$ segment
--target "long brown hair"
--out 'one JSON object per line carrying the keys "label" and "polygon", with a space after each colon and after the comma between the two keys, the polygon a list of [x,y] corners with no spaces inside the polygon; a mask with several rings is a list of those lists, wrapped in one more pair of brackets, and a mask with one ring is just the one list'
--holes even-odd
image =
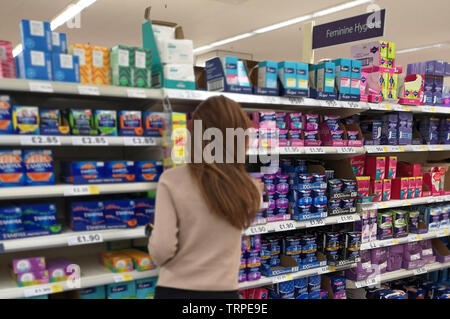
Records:
{"label": "long brown hair", "polygon": [[[245,163],[238,161],[237,154],[246,150],[238,149],[237,139],[233,136],[234,154],[233,163],[226,163],[226,154],[227,128],[236,129],[241,128],[245,131],[252,126],[250,121],[237,102],[222,96],[217,96],[208,99],[200,104],[194,111],[190,126],[191,140],[191,161],[188,166],[193,177],[196,181],[204,198],[211,212],[227,220],[234,226],[240,229],[247,228],[252,223],[261,204],[261,193],[245,169]],[[202,154],[205,147],[209,142],[196,136],[193,128],[195,120],[201,120],[202,126],[201,136],[209,128],[218,128],[223,134],[223,162],[206,163],[203,158],[201,163],[194,163],[194,145],[196,140],[202,140],[201,149]],[[248,144],[248,137],[246,137],[245,149]]]}

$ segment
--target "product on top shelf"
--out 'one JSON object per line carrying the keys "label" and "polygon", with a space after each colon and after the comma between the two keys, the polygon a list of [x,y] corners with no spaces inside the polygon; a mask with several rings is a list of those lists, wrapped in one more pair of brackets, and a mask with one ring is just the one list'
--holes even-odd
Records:
{"label": "product on top shelf", "polygon": [[16,67],[15,60],[13,56],[13,50],[12,43],[8,41],[1,41],[0,39],[0,78],[15,78],[16,76]]}

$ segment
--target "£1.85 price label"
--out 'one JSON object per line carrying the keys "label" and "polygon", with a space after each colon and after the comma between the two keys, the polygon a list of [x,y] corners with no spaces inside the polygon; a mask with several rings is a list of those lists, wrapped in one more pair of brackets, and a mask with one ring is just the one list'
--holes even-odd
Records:
{"label": "\u00a31.85 price label", "polygon": [[20,141],[21,145],[50,145],[48,146],[55,145],[61,145],[61,140],[59,136],[43,136],[39,135],[33,136],[30,135],[26,136],[22,136],[20,137]]}
{"label": "\u00a31.85 price label", "polygon": [[109,145],[108,141],[105,137],[93,136],[75,136],[73,137],[72,138],[72,144],[76,146],[107,146]]}
{"label": "\u00a31.85 price label", "polygon": [[70,246],[83,245],[88,244],[99,243],[103,242],[103,238],[101,234],[99,233],[95,233],[91,234],[85,234],[76,236],[72,236],[68,238],[68,245]]}

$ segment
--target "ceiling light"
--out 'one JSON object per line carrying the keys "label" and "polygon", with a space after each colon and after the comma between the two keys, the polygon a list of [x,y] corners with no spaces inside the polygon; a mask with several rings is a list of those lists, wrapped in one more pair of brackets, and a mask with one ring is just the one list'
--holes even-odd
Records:
{"label": "ceiling light", "polygon": [[447,42],[441,43],[440,43],[424,46],[406,49],[399,50],[395,53],[400,54],[415,52],[430,49],[436,48],[440,48],[445,46],[450,45],[450,41]]}
{"label": "ceiling light", "polygon": [[314,13],[291,19],[278,23],[265,27],[243,34],[235,36],[194,49],[194,53],[200,52],[216,47],[233,42],[256,35],[268,32],[289,26],[295,24],[309,20],[313,18],[324,16],[358,6],[367,3],[377,1],[375,0],[353,0],[336,6],[319,11]]}
{"label": "ceiling light", "polygon": [[[53,31],[72,19],[77,15],[87,8],[99,0],[80,0],[74,4],[69,5],[57,16],[50,22],[51,26],[51,30]],[[15,47],[13,51],[13,55],[16,56],[22,51],[22,44],[20,44]]]}

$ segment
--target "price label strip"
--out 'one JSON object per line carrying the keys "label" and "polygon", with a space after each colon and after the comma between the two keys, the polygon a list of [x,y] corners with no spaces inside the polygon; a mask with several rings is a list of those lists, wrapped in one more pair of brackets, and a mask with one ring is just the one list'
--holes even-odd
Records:
{"label": "price label strip", "polygon": [[114,278],[114,282],[118,283],[123,282],[132,281],[133,279],[132,275],[130,274],[123,274],[119,275],[115,275]]}
{"label": "price label strip", "polygon": [[331,272],[330,267],[328,266],[323,266],[325,267],[321,267],[317,269],[317,274],[319,275]]}
{"label": "price label strip", "polygon": [[325,154],[325,149],[322,147],[305,147],[305,153],[308,154]]}
{"label": "price label strip", "polygon": [[409,235],[408,238],[408,243],[416,242],[420,240],[421,240],[421,236],[419,235]]}
{"label": "price label strip", "polygon": [[47,82],[40,82],[30,81],[29,84],[30,91],[35,92],[53,93],[54,91],[52,84],[53,83]]}
{"label": "price label strip", "polygon": [[21,145],[46,145],[50,146],[55,145],[61,145],[61,140],[59,136],[42,136],[38,135],[34,136],[26,135],[28,136],[20,136],[20,141]]}
{"label": "price label strip", "polygon": [[351,154],[356,153],[356,152],[355,148],[351,147],[336,147],[338,155],[339,154]]}
{"label": "price label strip", "polygon": [[326,224],[324,220],[325,219],[316,219],[312,220],[306,221],[306,228],[316,227],[325,226]]}
{"label": "price label strip", "polygon": [[91,234],[87,234],[75,236],[68,237],[68,246],[72,246],[90,244],[99,243],[103,242],[103,239],[102,234],[98,233],[95,233]]}
{"label": "price label strip", "polygon": [[73,136],[72,139],[72,145],[77,146],[107,146],[109,145],[108,140],[104,137],[84,136]]}
{"label": "price label strip", "polygon": [[247,233],[250,235],[254,235],[267,233],[268,231],[268,227],[267,229],[266,225],[256,225],[258,226],[253,226],[248,229]]}
{"label": "price label strip", "polygon": [[124,137],[123,140],[125,146],[156,146],[156,142],[154,138],[150,137]]}
{"label": "price label strip", "polygon": [[74,185],[72,186],[68,186],[64,188],[64,196],[76,196],[95,195],[99,195],[99,189],[98,185],[82,185],[78,186]]}
{"label": "price label strip", "polygon": [[357,288],[361,288],[370,286],[374,286],[380,283],[380,276],[376,276],[376,277],[368,279],[363,281],[357,282],[355,282],[355,284]]}
{"label": "price label strip", "polygon": [[24,290],[24,297],[29,298],[27,297],[32,297],[46,295],[55,293],[59,293],[63,291],[61,284],[55,284],[53,285],[37,286],[33,288],[28,288]]}
{"label": "price label strip", "polygon": [[128,88],[127,91],[127,96],[131,98],[145,98],[147,97],[145,91],[146,90],[140,89]]}
{"label": "price label strip", "polygon": [[273,277],[272,280],[272,281],[274,284],[277,283],[288,281],[294,280],[292,274],[284,274],[286,275],[281,275]]}
{"label": "price label strip", "polygon": [[338,216],[337,221],[337,223],[347,223],[354,222],[355,220],[355,216],[353,215],[341,215],[343,216]]}
{"label": "price label strip", "polygon": [[79,85],[78,87],[78,91],[80,95],[88,95],[99,96],[100,94],[99,88],[97,86],[93,86]]}
{"label": "price label strip", "polygon": [[427,269],[424,267],[420,267],[422,268],[415,269],[413,270],[413,274],[415,275],[419,275],[427,273]]}
{"label": "price label strip", "polygon": [[276,224],[275,229],[276,232],[280,232],[292,230],[296,229],[296,225],[294,221],[288,221],[284,222],[280,222]]}

